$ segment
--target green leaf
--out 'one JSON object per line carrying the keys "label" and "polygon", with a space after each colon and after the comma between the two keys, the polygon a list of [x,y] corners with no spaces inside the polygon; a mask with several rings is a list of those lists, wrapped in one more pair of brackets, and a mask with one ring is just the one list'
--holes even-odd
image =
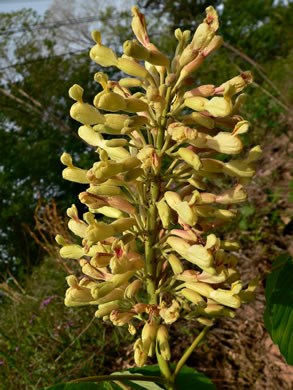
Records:
{"label": "green leaf", "polygon": [[79,383],[62,383],[52,386],[43,388],[43,390],[118,390],[122,388],[114,383],[105,382],[99,383],[85,382],[81,382]]}
{"label": "green leaf", "polygon": [[[151,390],[160,390],[164,387],[161,387],[157,384],[153,382],[149,381],[150,382],[136,380],[134,381],[125,381],[124,379],[123,383],[132,388],[136,390],[146,390],[144,389]],[[134,374],[132,371],[122,371],[118,372],[114,372],[113,375],[129,375]],[[159,375],[155,374],[151,374],[153,375],[160,376],[160,372],[159,370]],[[140,373],[136,372],[136,375],[140,374]],[[141,372],[141,377],[142,376],[145,376],[142,374]]]}
{"label": "green leaf", "polygon": [[271,336],[274,343],[278,344],[281,352],[288,364],[293,365],[293,288],[293,261],[289,254],[285,254],[278,257],[278,258],[272,265],[273,268],[284,263],[284,265],[274,271],[268,276],[266,284],[266,307],[264,315],[264,322],[267,330]]}
{"label": "green leaf", "polygon": [[[185,366],[181,369],[176,382],[179,390],[193,389],[200,390],[216,390],[215,385],[203,374],[189,367]],[[151,375],[160,376],[160,370],[158,366],[147,366],[140,368],[133,368],[129,369],[130,372],[135,374],[140,373],[146,375]],[[170,367],[174,370],[175,366]]]}
{"label": "green leaf", "polygon": [[252,206],[248,204],[248,205],[243,206],[240,210],[242,215],[245,217],[248,217],[254,214],[255,210]]}

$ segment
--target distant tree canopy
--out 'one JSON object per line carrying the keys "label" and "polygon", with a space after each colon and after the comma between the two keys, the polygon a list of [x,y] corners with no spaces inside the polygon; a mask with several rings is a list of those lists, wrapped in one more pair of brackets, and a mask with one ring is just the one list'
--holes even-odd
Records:
{"label": "distant tree canopy", "polygon": [[[5,62],[2,56],[1,68],[0,101],[1,108],[0,123],[1,163],[0,188],[1,227],[0,232],[0,246],[2,254],[0,268],[3,272],[8,265],[33,265],[41,259],[40,251],[25,230],[23,225],[34,226],[33,217],[38,198],[48,202],[53,196],[63,209],[76,199],[76,195],[79,191],[73,183],[63,181],[61,174],[63,167],[60,161],[61,154],[65,151],[71,154],[79,166],[87,167],[95,157],[94,150],[87,147],[77,135],[77,124],[69,117],[69,109],[73,102],[68,95],[69,88],[75,83],[82,85],[86,91],[91,90],[93,95],[84,99],[91,99],[99,90],[99,85],[93,82],[93,74],[98,70],[92,67],[87,48],[82,52],[65,55],[56,55],[55,47],[58,43],[54,36],[54,30],[46,30],[42,37],[32,26],[45,22],[32,11],[25,10],[17,13],[0,15],[0,19],[6,26],[7,36],[0,43],[9,50],[7,35],[9,31],[20,30],[20,35],[11,44],[14,50],[12,61],[7,57]],[[63,52],[69,52],[64,47]]]}
{"label": "distant tree canopy", "polygon": [[[8,14],[0,14],[0,72],[1,76],[0,91],[0,142],[1,148],[0,177],[0,205],[1,213],[0,246],[2,252],[1,271],[18,263],[19,267],[38,263],[41,259],[39,251],[23,228],[23,222],[33,228],[33,213],[39,196],[47,202],[53,196],[63,209],[76,199],[78,191],[73,183],[65,182],[61,176],[62,166],[59,159],[63,151],[67,151],[81,167],[88,168],[90,160],[95,158],[94,150],[90,151],[77,135],[77,125],[69,116],[69,110],[72,103],[68,96],[68,89],[76,82],[90,92],[92,96],[84,96],[90,102],[99,89],[92,76],[100,69],[88,57],[90,42],[88,29],[78,22],[74,24],[74,14],[68,16],[73,22],[59,29],[43,27],[65,16],[66,3],[62,3],[62,9],[54,8],[54,12],[41,17],[31,10],[25,10]],[[204,9],[210,4],[219,9],[221,21],[219,34],[223,35],[226,42],[261,65],[280,87],[285,86],[287,101],[256,71],[256,79],[262,89],[254,89],[254,99],[246,106],[251,119],[261,122],[270,120],[272,126],[277,123],[282,104],[288,105],[293,95],[285,78],[286,73],[292,76],[292,67],[287,68],[290,60],[293,65],[292,45],[293,41],[293,1],[285,3],[270,0],[224,1],[186,0],[182,1],[142,0],[138,2],[151,22],[151,35],[158,46],[167,52],[173,50],[176,43],[173,34],[175,28],[189,29],[193,32],[204,16]],[[198,75],[201,81],[216,84],[234,76],[242,70],[258,68],[240,55],[226,47],[208,61],[204,69]],[[130,12],[120,12],[116,9],[110,8],[99,12],[97,25],[102,31],[103,42],[118,50],[122,35],[124,39],[133,37],[129,28]],[[264,93],[263,89],[273,95],[280,103],[271,100],[270,96]],[[110,77],[115,78],[113,72]]]}

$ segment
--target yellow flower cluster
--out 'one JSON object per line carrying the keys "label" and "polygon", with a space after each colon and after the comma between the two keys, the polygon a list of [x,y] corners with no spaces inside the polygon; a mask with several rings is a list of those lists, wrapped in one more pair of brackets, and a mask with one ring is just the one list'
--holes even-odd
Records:
{"label": "yellow flower cluster", "polygon": [[[64,179],[89,185],[88,189],[80,193],[79,200],[90,210],[80,219],[75,205],[68,209],[69,229],[81,239],[81,245],[68,245],[60,235],[55,238],[62,247],[61,256],[78,260],[81,267],[82,277],[78,279],[73,275],[66,277],[69,287],[64,301],[67,306],[98,305],[96,316],[110,321],[117,326],[127,325],[131,335],[143,324],[141,336],[134,343],[134,357],[137,365],[142,366],[157,344],[158,351],[165,360],[169,360],[171,356],[168,340],[168,326],[179,319],[195,319],[209,327],[220,316],[234,317],[235,311],[242,303],[252,300],[256,282],[252,281],[246,290],[242,290],[242,285],[237,268],[237,258],[233,253],[239,248],[237,243],[218,238],[212,231],[235,218],[237,210],[233,205],[246,201],[247,195],[244,186],[248,184],[255,172],[254,162],[262,155],[259,145],[250,150],[244,158],[233,158],[242,152],[243,146],[240,135],[248,131],[249,123],[241,117],[239,110],[245,101],[245,94],[236,95],[252,82],[251,72],[245,72],[218,86],[212,84],[195,86],[196,80],[190,76],[204,61],[207,56],[222,45],[222,38],[216,34],[218,27],[218,15],[213,7],[206,8],[206,17],[190,39],[190,31],[175,30],[175,37],[179,42],[172,62],[149,41],[144,15],[134,5],[132,27],[137,40],[126,41],[123,46],[124,54],[118,58],[113,50],[102,45],[100,31],[94,31],[92,35],[96,43],[89,54],[98,65],[106,67],[113,66],[130,76],[117,81],[110,81],[105,73],[97,72],[93,78],[103,90],[94,97],[93,105],[83,101],[83,89],[75,84],[69,91],[70,97],[76,101],[70,109],[70,116],[82,124],[78,131],[79,136],[96,149],[99,159],[88,171],[74,166],[71,156],[64,152],[60,160],[66,167],[63,171]],[[221,191],[216,190],[220,178],[230,178],[230,188]],[[221,154],[234,156],[231,160],[219,158]]]}

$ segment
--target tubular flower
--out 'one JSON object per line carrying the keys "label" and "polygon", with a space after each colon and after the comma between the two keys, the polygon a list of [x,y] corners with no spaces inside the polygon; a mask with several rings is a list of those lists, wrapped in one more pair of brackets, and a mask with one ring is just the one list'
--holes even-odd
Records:
{"label": "tubular flower", "polygon": [[[145,17],[135,5],[131,25],[137,40],[124,42],[124,54],[119,59],[112,49],[102,45],[100,31],[94,31],[92,36],[96,43],[90,52],[90,57],[102,67],[112,66],[126,74],[118,81],[110,81],[106,73],[98,72],[93,79],[102,86],[102,91],[93,97],[93,105],[83,102],[83,88],[76,84],[69,91],[70,97],[75,101],[70,110],[71,117],[81,123],[78,134],[90,147],[94,147],[99,158],[87,169],[76,167],[68,153],[62,153],[61,162],[66,166],[62,173],[64,179],[87,185],[79,195],[79,201],[89,209],[81,216],[75,204],[67,210],[69,228],[80,240],[70,246],[59,234],[55,239],[61,247],[60,254],[79,262],[81,277],[67,276],[66,306],[97,305],[96,317],[111,321],[114,326],[127,326],[132,336],[138,334],[134,347],[134,361],[141,367],[156,348],[165,360],[171,360],[168,328],[179,319],[196,320],[201,324],[212,325],[215,319],[224,316],[233,317],[240,305],[253,299],[258,280],[253,280],[243,292],[235,253],[239,248],[238,243],[218,238],[213,232],[237,216],[237,205],[247,199],[245,187],[251,180],[255,172],[255,161],[261,157],[261,147],[255,146],[242,157],[237,157],[243,150],[241,135],[248,131],[249,123],[238,113],[245,100],[245,94],[237,95],[253,81],[251,72],[244,72],[221,84],[190,85],[186,78],[198,69],[209,54],[221,46],[222,38],[216,35],[219,24],[217,12],[213,7],[206,8],[206,16],[193,35],[188,31],[175,30],[178,43],[175,55],[171,62],[149,39]],[[225,179],[225,185],[218,188],[221,178]]]}

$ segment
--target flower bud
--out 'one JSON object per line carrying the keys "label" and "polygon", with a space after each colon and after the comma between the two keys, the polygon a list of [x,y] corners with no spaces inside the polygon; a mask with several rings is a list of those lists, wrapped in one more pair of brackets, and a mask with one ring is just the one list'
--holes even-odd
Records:
{"label": "flower bud", "polygon": [[205,191],[206,187],[205,183],[204,183],[195,176],[193,176],[186,181],[192,185],[192,186]]}
{"label": "flower bud", "polygon": [[110,196],[117,195],[121,194],[121,190],[120,187],[113,186],[104,184],[101,184],[103,185],[92,186],[89,188],[87,190],[88,193],[99,196],[100,195],[105,195]]}
{"label": "flower bud", "polygon": [[134,113],[139,112],[148,111],[149,107],[148,104],[143,101],[139,99],[133,98],[128,98],[124,101],[126,101],[126,107],[124,110],[127,112]]}
{"label": "flower bud", "polygon": [[76,306],[81,306],[89,304],[94,301],[94,297],[92,296],[91,291],[89,288],[79,286],[78,283],[77,278],[73,275],[71,275],[66,278],[67,282],[70,287],[66,290],[65,299],[65,305],[69,307]]}
{"label": "flower bud", "polygon": [[94,222],[90,225],[89,225],[86,231],[86,238],[90,241],[95,243],[99,241],[103,240],[115,234],[114,230],[111,224],[110,225],[106,223],[102,222],[92,221]]}
{"label": "flower bud", "polygon": [[199,170],[201,167],[202,166],[201,161],[197,154],[196,154],[189,149],[185,148],[180,148],[178,151],[178,155],[188,164],[192,166],[195,170]]}
{"label": "flower bud", "polygon": [[205,98],[211,96],[213,96],[215,93],[215,86],[213,85],[203,85],[186,92],[184,95],[184,99],[190,98],[194,96],[204,97]]}
{"label": "flower bud", "polygon": [[248,156],[244,161],[249,164],[250,163],[255,161],[259,159],[262,155],[262,151],[259,145],[257,145],[249,151]]}
{"label": "flower bud", "polygon": [[128,326],[128,331],[133,337],[136,333],[136,329],[132,323],[129,323]]}
{"label": "flower bud", "polygon": [[183,288],[180,292],[184,297],[193,303],[199,306],[204,307],[206,306],[206,302],[202,297],[200,294],[193,290],[187,288]]}
{"label": "flower bud", "polygon": [[100,114],[98,110],[89,104],[82,101],[83,88],[76,84],[70,88],[69,93],[70,97],[78,101],[73,104],[70,110],[70,114],[72,118],[84,124],[91,125],[98,123],[104,123],[104,116]]}
{"label": "flower bud", "polygon": [[178,79],[174,88],[175,89],[179,86],[184,79],[200,67],[200,66],[203,62],[205,58],[200,52],[193,60],[184,66],[180,73],[180,75]]}
{"label": "flower bud", "polygon": [[213,248],[219,249],[220,247],[220,242],[221,242],[219,238],[217,238],[215,234],[210,234],[207,236],[205,248],[208,249],[215,249]]}
{"label": "flower bud", "polygon": [[139,60],[148,60],[149,56],[149,52],[144,46],[140,46],[139,44],[134,41],[128,41],[125,41],[123,45],[123,49],[124,53],[128,56],[133,57]]}
{"label": "flower bud", "polygon": [[243,189],[242,185],[238,184],[235,188],[228,190],[221,194],[216,196],[216,202],[222,204],[231,204],[238,203],[246,201],[247,197],[247,193],[248,192]]}
{"label": "flower bud", "polygon": [[211,291],[210,298],[211,298],[215,301],[226,306],[230,307],[235,308],[235,309],[240,307],[241,301],[240,303],[240,299],[237,295],[233,295],[228,291],[227,291],[219,289],[212,292]]}
{"label": "flower bud", "polygon": [[185,287],[194,291],[204,297],[210,298],[212,293],[215,291],[212,287],[205,283],[201,282],[187,282],[182,285],[185,286]]}
{"label": "flower bud", "polygon": [[215,117],[224,117],[230,115],[232,111],[232,103],[230,99],[228,100],[224,98],[219,97],[215,97],[208,101],[207,101],[204,107],[209,113]]}
{"label": "flower bud", "polygon": [[93,102],[96,107],[102,110],[113,112],[124,110],[125,110],[126,106],[126,102],[124,98],[120,95],[116,93],[104,91],[95,96],[94,101],[95,102]]}
{"label": "flower bud", "polygon": [[[120,219],[121,218],[125,218],[126,216],[126,214],[121,211],[116,209],[112,207],[106,206],[102,206],[104,207],[94,209],[94,212],[102,214],[110,218]],[[90,211],[92,210],[91,208]]]}
{"label": "flower bud", "polygon": [[225,164],[222,162],[218,160],[209,159],[207,158],[203,158],[205,159],[201,159],[202,166],[202,170],[205,172],[204,175],[205,175],[210,172],[215,173],[220,173],[224,170]]}
{"label": "flower bud", "polygon": [[156,50],[150,50],[149,52],[149,56],[147,60],[150,63],[154,65],[169,68],[169,60],[165,55],[160,52]]}
{"label": "flower bud", "polygon": [[175,300],[172,300],[172,303],[170,307],[168,308],[165,306],[164,306],[160,309],[159,314],[164,320],[166,324],[171,324],[175,322],[178,319],[180,315],[180,307],[179,303]]}
{"label": "flower bud", "polygon": [[[106,296],[113,291],[114,287],[115,287],[113,283],[108,281],[106,282],[99,283],[92,287],[91,290],[91,292],[92,296],[97,300],[101,300],[100,299]],[[104,306],[104,304],[100,304],[99,308]]]}
{"label": "flower bud", "polygon": [[113,66],[117,66],[117,64],[118,60],[116,55],[113,50],[101,44],[101,33],[96,30],[92,32],[92,36],[93,40],[97,43],[90,51],[90,56],[92,60],[93,60],[100,65],[106,67]]}
{"label": "flower bud", "polygon": [[255,291],[258,286],[260,279],[260,277],[256,277],[250,281],[247,288],[243,291],[239,292],[239,296],[241,301],[241,303],[246,303],[253,302],[255,299]]}
{"label": "flower bud", "polygon": [[186,270],[180,274],[177,274],[175,279],[187,282],[197,282],[198,280],[198,278],[199,272],[194,270]]}
{"label": "flower bud", "polygon": [[134,6],[131,8],[133,17],[131,24],[132,29],[139,42],[146,47],[149,43],[149,39],[148,37],[146,23],[144,15],[142,14],[137,6]]}
{"label": "flower bud", "polygon": [[202,54],[205,58],[206,57],[212,53],[214,51],[218,49],[222,46],[223,42],[224,42],[223,37],[219,36],[214,36],[213,38],[207,46],[202,52]]}
{"label": "flower bud", "polygon": [[153,146],[149,145],[146,145],[138,152],[137,157],[141,162],[142,163],[141,166],[142,169],[148,169],[149,167],[153,167],[153,164],[154,156],[156,153],[156,152]]}
{"label": "flower bud", "polygon": [[142,175],[144,174],[144,172],[142,168],[134,168],[134,169],[129,171],[124,174],[124,181],[129,182],[133,181],[138,178]]}
{"label": "flower bud", "polygon": [[110,321],[116,326],[122,326],[130,322],[131,320],[134,315],[134,313],[130,312],[122,312],[117,310],[113,310],[110,315]]}
{"label": "flower bud", "polygon": [[147,310],[149,306],[148,304],[144,303],[138,303],[134,305],[133,308],[134,309],[136,313],[140,313],[147,312]]}
{"label": "flower bud", "polygon": [[142,341],[139,337],[134,344],[134,358],[135,364],[139,367],[143,367],[147,359],[147,354],[144,350]]}
{"label": "flower bud", "polygon": [[215,126],[215,121],[211,118],[198,112],[194,112],[189,115],[185,116],[184,121],[183,119],[184,124],[197,124],[205,127],[209,129],[213,129]]}
{"label": "flower bud", "polygon": [[102,304],[110,302],[117,300],[122,300],[124,295],[124,290],[121,286],[121,288],[117,288],[113,289],[110,293],[101,298],[97,299],[96,303],[98,304]]}
{"label": "flower bud", "polygon": [[214,321],[210,319],[203,317],[198,317],[195,319],[203,325],[208,326],[210,327],[214,325]]}
{"label": "flower bud", "polygon": [[140,87],[142,83],[143,82],[139,79],[133,78],[123,78],[119,80],[119,84],[123,87],[129,88],[134,87]]}
{"label": "flower bud", "polygon": [[107,200],[108,204],[113,207],[125,212],[129,214],[135,214],[136,212],[136,208],[129,203],[128,201],[119,196],[110,196],[112,197],[108,197]]}
{"label": "flower bud", "polygon": [[184,268],[181,262],[174,254],[170,254],[168,257],[168,261],[171,267],[173,272],[175,275],[183,272],[184,270]]}
{"label": "flower bud", "polygon": [[240,246],[238,242],[234,241],[221,240],[221,249],[223,249],[227,251],[235,251],[239,250]]}
{"label": "flower bud", "polygon": [[134,61],[124,58],[119,58],[118,61],[117,67],[122,71],[127,74],[132,76],[141,78],[143,79],[152,80],[152,77],[148,71],[141,65]]}
{"label": "flower bud", "polygon": [[87,184],[90,182],[87,176],[87,170],[84,170],[73,165],[71,156],[67,153],[63,153],[60,160],[65,165],[67,165],[67,169],[66,167],[62,172],[62,177],[66,180],[67,180],[83,184]]}
{"label": "flower bud", "polygon": [[170,233],[173,235],[177,236],[181,238],[182,238],[187,241],[191,241],[196,242],[198,239],[195,233],[191,230],[190,230],[172,229]]}
{"label": "flower bud", "polygon": [[111,258],[113,255],[110,253],[96,253],[92,258],[90,262],[92,266],[96,268],[100,268],[108,266]]}
{"label": "flower bud", "polygon": [[218,27],[219,27],[218,16],[217,12],[213,6],[208,6],[205,11],[206,11],[206,17],[204,20],[204,22],[208,24],[214,31],[217,31]]}
{"label": "flower bud", "polygon": [[206,308],[202,309],[202,313],[203,313],[213,318],[217,317],[226,316],[233,318],[235,317],[235,311],[221,305],[215,304],[208,304]]}
{"label": "flower bud", "polygon": [[96,178],[101,180],[103,179],[105,180],[123,171],[123,166],[121,162],[117,163],[113,161],[110,161],[106,163],[104,161],[101,161],[94,163],[92,170],[93,173]]}
{"label": "flower bud", "polygon": [[131,259],[126,255],[122,255],[124,256],[118,257],[116,256],[112,257],[109,264],[112,272],[112,274],[124,274],[125,272],[132,271],[136,271],[139,269],[143,268],[144,264],[144,262],[140,256]]}
{"label": "flower bud", "polygon": [[92,127],[88,125],[83,125],[85,126],[80,126],[78,130],[78,135],[86,142],[90,145],[95,146],[100,146],[103,139],[101,135],[94,131]]}
{"label": "flower bud", "polygon": [[95,317],[99,318],[104,317],[104,316],[109,314],[114,310],[115,310],[119,309],[119,305],[117,303],[111,302],[106,303],[101,305],[99,305],[99,309],[95,312]]}
{"label": "flower bud", "polygon": [[82,221],[81,220],[77,220],[71,219],[68,223],[68,228],[76,235],[82,238],[85,238],[88,226]]}
{"label": "flower bud", "polygon": [[78,245],[74,244],[72,245],[67,245],[63,246],[60,250],[60,253],[61,257],[65,258],[78,259],[83,256],[85,255],[83,247],[82,247]]}
{"label": "flower bud", "polygon": [[134,275],[135,271],[128,271],[122,274],[117,274],[113,276],[111,280],[114,286],[114,287],[118,287],[125,284],[130,278]]}
{"label": "flower bud", "polygon": [[157,326],[156,323],[150,323],[146,322],[142,330],[141,337],[142,337],[143,349],[144,350],[146,354],[148,354],[151,346],[156,337],[157,330]]}
{"label": "flower bud", "polygon": [[198,50],[194,49],[193,48],[191,44],[188,44],[184,49],[182,53],[178,59],[178,66],[175,65],[175,60],[176,56],[173,61],[173,66],[175,66],[175,68],[181,68],[192,61],[198,54]]}
{"label": "flower bud", "polygon": [[111,147],[121,147],[126,146],[128,145],[128,141],[126,139],[120,138],[122,139],[118,139],[106,140],[105,142],[105,146],[113,148]]}
{"label": "flower bud", "polygon": [[79,199],[81,203],[85,204],[90,208],[96,209],[107,205],[106,201],[101,197],[96,196],[88,193],[89,192],[83,192],[79,194]]}
{"label": "flower bud", "polygon": [[201,193],[200,196],[200,203],[207,204],[215,203],[216,201],[216,195],[209,193]]}
{"label": "flower bud", "polygon": [[84,274],[94,279],[104,279],[104,274],[102,273],[98,270],[93,267],[88,261],[84,259],[80,259],[80,261],[79,262],[82,269],[83,274]]}
{"label": "flower bud", "polygon": [[205,98],[200,96],[196,96],[192,97],[186,98],[184,102],[185,106],[190,108],[196,111],[205,111],[205,107],[208,102],[208,99]]}
{"label": "flower bud", "polygon": [[238,136],[234,136],[230,133],[226,132],[219,132],[215,137],[209,138],[207,139],[206,143],[207,147],[215,150],[219,152],[219,153],[232,154],[230,155],[238,154],[241,152],[243,145],[239,137]]}
{"label": "flower bud", "polygon": [[158,327],[157,336],[157,340],[159,348],[159,351],[163,358],[165,360],[169,361],[171,358],[171,353],[169,344],[168,339],[169,341],[169,336],[167,327],[165,325],[161,325]]}
{"label": "flower bud", "polygon": [[185,201],[181,201],[180,195],[177,193],[169,191],[167,191],[164,196],[169,206],[178,213],[179,217],[187,224],[191,226],[195,225],[197,221],[197,215],[196,210],[192,207]]}
{"label": "flower bud", "polygon": [[214,30],[206,23],[201,23],[198,27],[194,34],[193,38],[190,45],[193,50],[197,50],[198,51],[203,49],[207,46],[214,36],[215,34]]}
{"label": "flower bud", "polygon": [[228,278],[229,277],[229,273],[227,269],[222,267],[218,267],[217,269],[217,273],[215,275],[211,275],[208,273],[204,271],[201,274],[197,275],[197,277],[198,281],[211,284],[216,284],[225,282]]}
{"label": "flower bud", "polygon": [[131,227],[136,223],[135,218],[122,218],[120,219],[115,221],[109,226],[111,226],[113,230],[115,235],[123,232]]}
{"label": "flower bud", "polygon": [[235,93],[238,93],[242,91],[245,87],[253,82],[253,76],[251,72],[249,71],[245,72],[244,72],[237,76],[222,84],[217,88],[216,89],[216,93],[220,93],[225,90],[226,87],[228,83],[234,86],[235,86]]}
{"label": "flower bud", "polygon": [[128,299],[132,299],[137,295],[139,290],[142,285],[142,283],[140,280],[136,280],[129,284],[125,290],[124,297],[124,298]]}

